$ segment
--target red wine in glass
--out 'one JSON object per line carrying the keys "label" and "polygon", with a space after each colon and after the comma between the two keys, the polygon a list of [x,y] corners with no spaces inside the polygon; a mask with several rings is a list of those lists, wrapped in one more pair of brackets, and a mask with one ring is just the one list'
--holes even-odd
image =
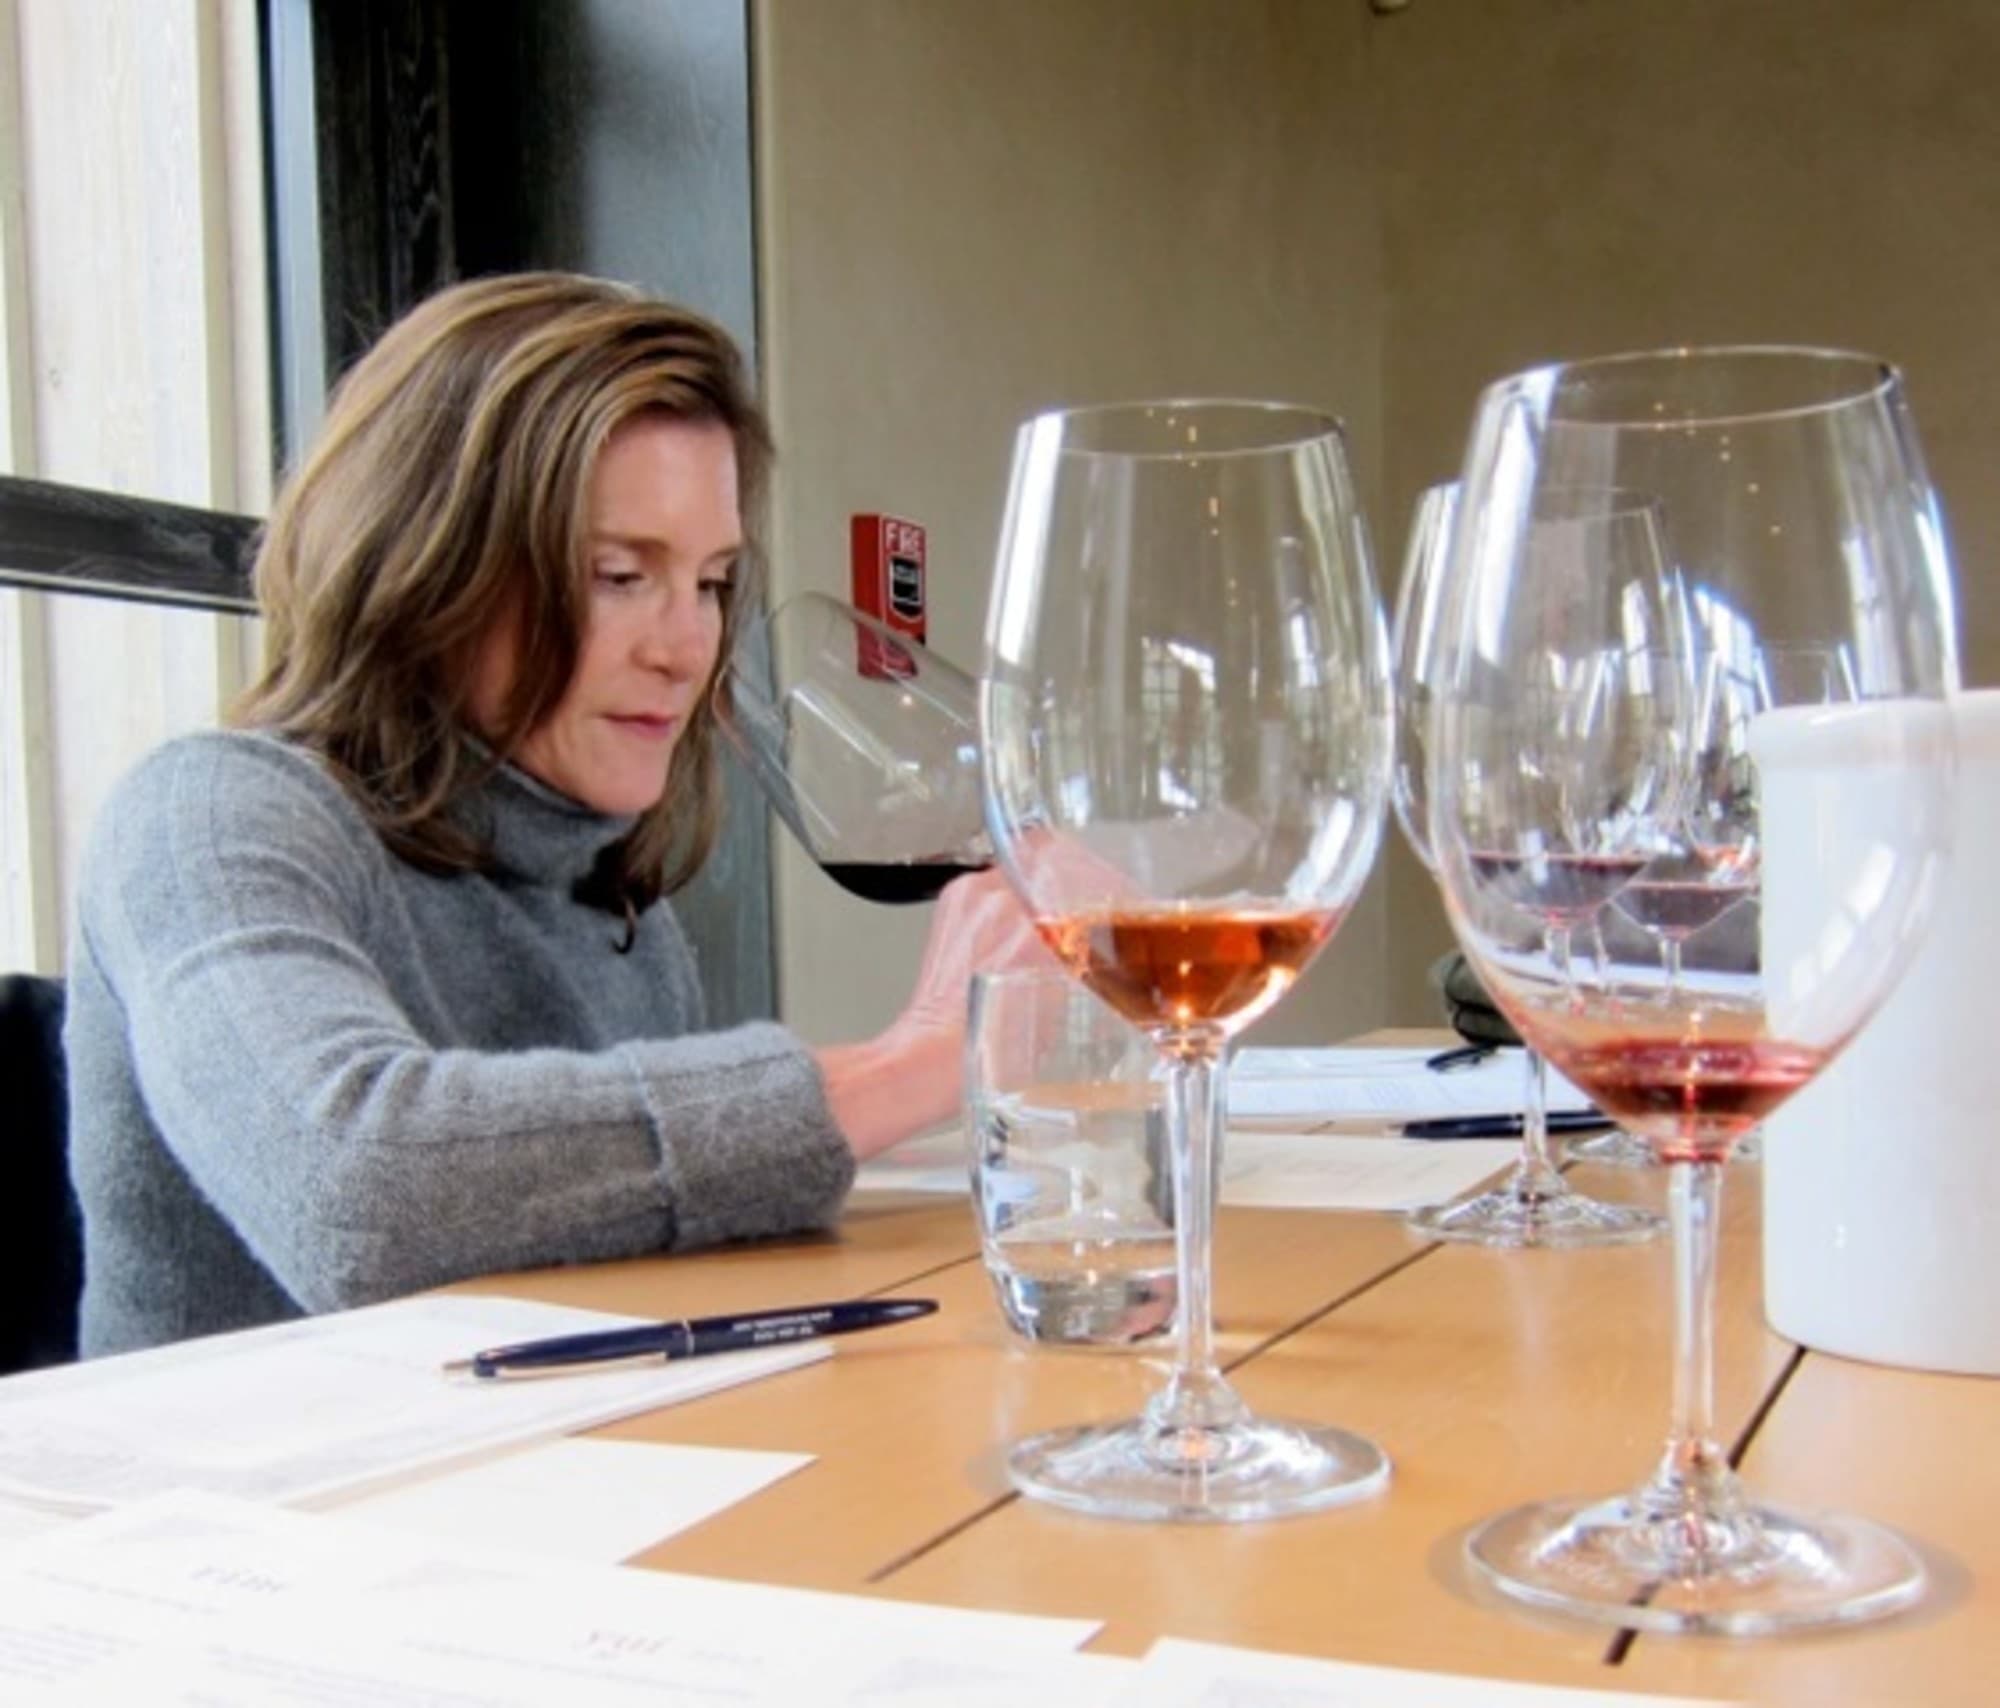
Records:
{"label": "red wine in glass", "polygon": [[1712,924],[1757,889],[1754,879],[1710,879],[1700,876],[1654,876],[1646,873],[1634,879],[1616,894],[1612,904],[1636,924],[1664,938],[1684,939]]}
{"label": "red wine in glass", "polygon": [[917,904],[931,902],[955,879],[989,869],[989,863],[969,863],[948,858],[902,862],[822,861],[822,870],[851,894],[872,902],[888,904]]}
{"label": "red wine in glass", "polygon": [[1522,853],[1481,850],[1467,856],[1478,878],[1496,894],[1555,925],[1578,922],[1588,917],[1638,875],[1649,861],[1643,852],[1586,853],[1569,851]]}
{"label": "red wine in glass", "polygon": [[852,606],[808,592],[790,599],[763,620],[763,647],[739,646],[730,666],[728,709],[719,726],[782,821],[825,872],[850,893],[873,902],[910,904],[932,901],[951,880],[991,864],[982,808],[974,678]]}

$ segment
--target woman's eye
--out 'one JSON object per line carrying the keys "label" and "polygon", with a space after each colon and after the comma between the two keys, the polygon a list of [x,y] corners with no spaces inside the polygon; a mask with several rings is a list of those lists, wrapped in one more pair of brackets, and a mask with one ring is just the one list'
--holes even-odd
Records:
{"label": "woman's eye", "polygon": [[598,566],[593,571],[593,579],[596,585],[615,591],[628,590],[641,584],[644,579],[643,575],[636,571],[609,566]]}
{"label": "woman's eye", "polygon": [[700,583],[700,591],[704,596],[724,603],[733,590],[734,582],[731,576],[704,577]]}

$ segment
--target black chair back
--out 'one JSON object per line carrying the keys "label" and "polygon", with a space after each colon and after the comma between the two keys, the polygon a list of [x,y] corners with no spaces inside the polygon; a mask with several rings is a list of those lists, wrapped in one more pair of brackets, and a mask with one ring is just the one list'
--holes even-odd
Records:
{"label": "black chair back", "polygon": [[67,1156],[67,1083],[62,1041],[64,986],[59,980],[26,974],[0,975],[0,1083],[11,1111],[0,1125],[0,1374],[73,1360],[77,1353],[78,1313],[82,1279],[81,1216],[69,1176]]}

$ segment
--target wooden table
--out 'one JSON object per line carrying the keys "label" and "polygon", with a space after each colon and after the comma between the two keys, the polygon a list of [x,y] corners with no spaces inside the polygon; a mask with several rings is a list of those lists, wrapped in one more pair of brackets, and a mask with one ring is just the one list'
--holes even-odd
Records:
{"label": "wooden table", "polygon": [[[1769,1332],[1761,1319],[1757,1170],[1733,1167],[1725,1196],[1717,1377],[1718,1419],[1757,1490],[1800,1507],[1837,1506],[1892,1523],[1921,1545],[1934,1574],[1930,1600],[1898,1621],[1854,1631],[1759,1641],[1637,1637],[1523,1612],[1470,1580],[1460,1561],[1464,1532],[1494,1510],[1544,1495],[1607,1492],[1637,1481],[1657,1454],[1668,1408],[1670,1304],[1667,1244],[1594,1252],[1499,1252],[1424,1244],[1390,1217],[1270,1210],[1224,1212],[1217,1237],[1220,1349],[1254,1407],[1353,1427],[1384,1444],[1395,1464],[1387,1496],[1320,1515],[1243,1526],[1145,1525],[1077,1518],[1018,1498],[1003,1473],[1002,1444],[1045,1425],[1129,1414],[1160,1379],[1156,1356],[1029,1350],[1005,1330],[981,1268],[967,1204],[912,1196],[856,1199],[836,1237],[490,1280],[479,1288],[640,1314],[702,1314],[888,1291],[936,1296],[943,1308],[924,1322],[842,1344],[831,1360],[605,1429],[621,1438],[811,1452],[815,1465],[637,1558],[645,1566],[926,1601],[1103,1619],[1094,1648],[1132,1655],[1163,1634],[1438,1671],[1769,1703],[2000,1702],[2000,1382],[1875,1368],[1803,1351]],[[1652,1171],[1578,1168],[1571,1178],[1594,1194],[1659,1203],[1662,1180]]]}

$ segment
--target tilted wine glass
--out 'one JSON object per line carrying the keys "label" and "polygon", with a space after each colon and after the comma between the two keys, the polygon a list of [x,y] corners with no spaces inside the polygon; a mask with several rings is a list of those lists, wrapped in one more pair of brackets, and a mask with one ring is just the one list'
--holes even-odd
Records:
{"label": "tilted wine glass", "polygon": [[1076,976],[1150,1036],[1168,1067],[1167,1125],[1173,1169],[1180,1328],[1174,1374],[1139,1419],[1036,1436],[1013,1447],[1009,1472],[1025,1492],[1083,1511],[1141,1518],[1251,1519],[1333,1504],[1384,1486],[1388,1462],[1373,1444],[1340,1430],[1251,1416],[1215,1360],[1211,1303],[1212,1162],[1224,1125],[1225,1043],[1281,998],[1352,905],[1378,847],[1391,750],[1390,678],[1382,620],[1337,424],[1315,411],[1261,403],[1197,402],[1115,406],[1041,415],[1018,434],[989,615],[981,714],[990,825],[1000,860],[1051,947]]}
{"label": "tilted wine glass", "polygon": [[[1503,1591],[1525,1601],[1631,1627],[1749,1633],[1874,1617],[1906,1606],[1922,1592],[1922,1567],[1899,1537],[1861,1520],[1775,1510],[1748,1495],[1715,1434],[1711,1318],[1722,1163],[1741,1136],[1824,1068],[1873,1012],[1911,956],[1936,888],[1948,839],[1951,750],[1944,694],[1955,682],[1950,595],[1939,524],[1898,375],[1881,362],[1833,352],[1754,349],[1674,351],[1541,368],[1490,387],[1480,402],[1466,459],[1431,781],[1433,839],[1460,942],[1516,1027],[1668,1164],[1676,1249],[1674,1408],[1669,1443],[1650,1477],[1628,1494],[1526,1505],[1486,1522],[1467,1542],[1473,1565]],[[1494,778],[1507,775],[1523,655],[1540,645],[1550,589],[1522,541],[1539,492],[1584,478],[1653,493],[1704,649],[1751,661],[1767,636],[1840,649],[1855,671],[1854,705],[1773,704],[1750,720],[1740,763],[1691,769],[1678,810],[1760,849],[1761,889],[1737,909],[1759,928],[1690,936],[1671,987],[1651,939],[1615,933],[1588,976],[1566,981],[1524,938],[1505,876],[1481,859],[1496,809],[1528,825],[1530,798],[1494,799]],[[1874,811],[1828,838],[1846,770],[1866,766]],[[1606,756],[1605,789],[1627,782],[1633,753]],[[1783,752],[1784,794],[1775,801],[1760,757]]]}
{"label": "tilted wine glass", "polygon": [[723,730],[794,837],[829,876],[856,895],[878,902],[929,902],[953,877],[991,864],[981,793],[975,682],[950,662],[855,608],[822,594],[806,592],[778,606],[736,651]]}
{"label": "tilted wine glass", "polygon": [[[1522,1141],[1519,1159],[1501,1185],[1411,1213],[1408,1223],[1426,1237],[1496,1246],[1569,1247],[1632,1243],[1664,1232],[1663,1218],[1637,1206],[1604,1203],[1572,1188],[1553,1161],[1546,1123],[1546,1066],[1538,1050],[1525,1048]],[[1419,860],[1436,875],[1429,828],[1427,780],[1430,720],[1434,705],[1444,570],[1458,495],[1456,482],[1432,486],[1419,499],[1406,555],[1393,636],[1397,668],[1397,756],[1393,776],[1393,802],[1406,839]],[[1570,532],[1599,534],[1605,555],[1626,560],[1632,573],[1664,581],[1667,572],[1649,511],[1604,494],[1594,517],[1581,510],[1569,520]],[[1567,680],[1573,701],[1569,723],[1589,717],[1593,694],[1602,706],[1608,666],[1601,659],[1587,671],[1573,659]],[[1571,932],[1585,897],[1560,896],[1548,929]],[[1546,678],[1552,695],[1563,677]],[[1551,518],[1548,533],[1560,532]]]}

